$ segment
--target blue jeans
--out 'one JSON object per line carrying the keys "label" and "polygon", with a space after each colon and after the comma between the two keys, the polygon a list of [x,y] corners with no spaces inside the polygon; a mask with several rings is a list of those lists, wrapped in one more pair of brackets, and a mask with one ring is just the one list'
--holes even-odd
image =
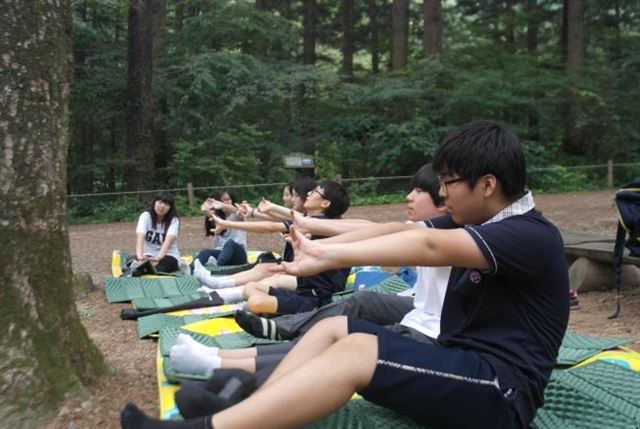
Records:
{"label": "blue jeans", "polygon": [[204,249],[200,251],[197,258],[204,265],[205,265],[210,256],[216,257],[218,265],[241,265],[247,263],[247,254],[244,247],[232,240],[228,240],[225,244],[222,249]]}

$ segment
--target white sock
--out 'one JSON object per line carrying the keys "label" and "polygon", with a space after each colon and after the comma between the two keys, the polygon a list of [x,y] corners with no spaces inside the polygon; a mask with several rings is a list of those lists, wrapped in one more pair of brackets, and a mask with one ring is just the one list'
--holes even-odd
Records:
{"label": "white sock", "polygon": [[222,360],[219,356],[213,356],[196,351],[185,345],[175,345],[171,347],[170,354],[170,358],[173,369],[178,372],[193,374],[201,374],[207,376],[211,376],[215,369],[221,368]]}
{"label": "white sock", "polygon": [[217,266],[218,264],[217,260],[214,256],[210,256],[207,261],[207,265]]}
{"label": "white sock", "polygon": [[193,351],[198,352],[212,356],[218,356],[219,348],[215,347],[210,347],[203,344],[194,339],[190,336],[186,334],[180,333],[177,338],[176,344],[180,345],[187,346],[193,350]]}
{"label": "white sock", "polygon": [[235,281],[229,276],[214,276],[196,259],[194,262],[194,266],[193,275],[198,279],[200,283],[213,289],[226,288],[235,286]]}
{"label": "white sock", "polygon": [[222,289],[217,289],[216,292],[224,301],[225,304],[235,303],[243,301],[242,294],[244,287],[240,286],[241,287],[234,287]]}
{"label": "white sock", "polygon": [[194,259],[194,265],[193,274],[200,283],[215,289],[218,288],[216,278],[212,276],[210,272],[204,267],[198,259]]}

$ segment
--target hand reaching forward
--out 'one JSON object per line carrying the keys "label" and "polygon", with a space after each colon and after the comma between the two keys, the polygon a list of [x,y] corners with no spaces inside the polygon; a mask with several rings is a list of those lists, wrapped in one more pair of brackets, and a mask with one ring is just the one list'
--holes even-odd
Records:
{"label": "hand reaching forward", "polygon": [[332,263],[327,247],[330,245],[323,245],[316,241],[313,241],[307,238],[297,230],[295,226],[290,227],[290,234],[288,238],[292,245],[295,257],[293,262],[283,262],[281,265],[286,273],[297,276],[308,276],[329,270],[338,267]]}
{"label": "hand reaching forward", "polygon": [[297,232],[302,234],[306,237],[310,238],[311,234],[310,233],[310,224],[313,220],[312,218],[305,216],[299,212],[295,210],[291,210],[291,215]]}
{"label": "hand reaching forward", "polygon": [[211,221],[215,223],[215,227],[209,230],[213,233],[213,234],[218,235],[222,234],[226,229],[227,225],[227,221],[213,214],[209,219]]}
{"label": "hand reaching forward", "polygon": [[263,196],[257,208],[260,212],[264,213],[268,213],[271,209],[272,207],[272,203],[264,197]]}
{"label": "hand reaching forward", "polygon": [[237,207],[237,215],[243,218],[250,216],[252,209],[251,205],[246,201],[242,201],[242,203],[238,206]]}

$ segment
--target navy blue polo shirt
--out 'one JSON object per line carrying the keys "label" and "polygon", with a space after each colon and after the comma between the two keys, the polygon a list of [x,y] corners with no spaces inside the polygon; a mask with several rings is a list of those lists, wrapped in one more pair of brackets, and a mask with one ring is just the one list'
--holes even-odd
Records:
{"label": "navy blue polo shirt", "polygon": [[[569,312],[568,277],[562,240],[558,229],[534,209],[496,222],[483,225],[468,225],[464,227],[482,252],[489,266],[487,271],[458,267],[452,270],[443,306],[439,341],[443,346],[475,351],[490,363],[496,372],[502,390],[516,396],[514,404],[522,422],[526,425],[533,420],[536,409],[543,404],[543,392],[549,379],[568,321]],[[451,228],[456,226],[448,215],[427,222],[428,227]]]}
{"label": "navy blue polo shirt", "polygon": [[[340,269],[330,270],[306,277],[298,277],[296,292],[302,295],[312,295],[320,298],[320,305],[324,305],[330,302],[333,294],[343,290],[348,276],[350,272],[350,268],[344,268]],[[288,241],[283,254],[283,261],[292,261],[294,257],[293,249]],[[292,221],[285,219],[284,223],[287,229],[288,234]],[[320,219],[327,219],[327,215],[322,214],[311,216]],[[311,240],[325,238],[326,237],[313,235]]]}

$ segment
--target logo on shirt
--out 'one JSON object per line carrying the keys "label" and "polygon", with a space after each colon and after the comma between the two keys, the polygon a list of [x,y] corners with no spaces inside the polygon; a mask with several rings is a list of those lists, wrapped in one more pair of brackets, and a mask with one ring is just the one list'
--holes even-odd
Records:
{"label": "logo on shirt", "polygon": [[155,231],[147,231],[145,236],[145,240],[150,243],[158,245],[162,245],[163,242],[166,237],[166,233],[159,233]]}
{"label": "logo on shirt", "polygon": [[482,280],[482,278],[481,274],[477,271],[474,270],[469,273],[469,281],[470,281],[475,284],[479,284]]}

